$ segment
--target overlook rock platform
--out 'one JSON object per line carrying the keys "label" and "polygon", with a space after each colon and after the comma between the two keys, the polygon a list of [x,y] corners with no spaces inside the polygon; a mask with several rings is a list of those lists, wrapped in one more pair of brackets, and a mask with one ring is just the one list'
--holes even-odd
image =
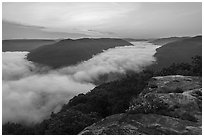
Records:
{"label": "overlook rock platform", "polygon": [[137,98],[133,98],[130,102],[130,106],[128,110],[124,113],[109,116],[94,124],[86,128],[78,134],[87,135],[185,135],[202,135],[202,77],[185,76],[177,75],[173,75],[171,76],[165,76],[153,77],[149,82],[146,88],[141,92]]}

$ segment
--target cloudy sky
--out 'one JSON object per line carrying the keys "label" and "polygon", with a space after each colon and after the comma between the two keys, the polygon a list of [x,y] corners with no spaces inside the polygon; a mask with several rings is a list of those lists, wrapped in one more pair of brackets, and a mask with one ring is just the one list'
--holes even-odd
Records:
{"label": "cloudy sky", "polygon": [[202,34],[202,4],[201,3],[69,3],[71,2],[63,3],[10,3],[3,3],[2,23],[3,39],[22,38],[68,38],[91,37],[107,37],[152,38],[174,36],[192,36]]}

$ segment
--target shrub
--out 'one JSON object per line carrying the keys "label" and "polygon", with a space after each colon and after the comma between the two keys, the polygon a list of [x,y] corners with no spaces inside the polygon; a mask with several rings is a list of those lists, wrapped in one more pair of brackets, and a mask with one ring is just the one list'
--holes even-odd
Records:
{"label": "shrub", "polygon": [[164,68],[161,70],[157,72],[154,72],[154,76],[158,76],[159,74],[159,76],[172,75],[181,75],[188,76],[186,75],[191,76],[202,76],[202,56],[194,56],[196,57],[192,57],[192,63],[190,64],[186,63],[182,63],[176,64],[174,63],[168,67]]}
{"label": "shrub", "polygon": [[144,97],[138,97],[136,100],[135,98],[131,101],[129,109],[126,111],[129,113],[135,113],[133,114],[142,113],[156,113],[161,110],[166,110],[168,108],[168,104],[167,104],[161,99],[154,94],[150,94],[152,93],[148,94]]}
{"label": "shrub", "polygon": [[99,117],[94,113],[87,114],[83,114],[82,112],[75,110],[70,109],[66,111],[61,113],[58,113],[57,116],[51,119],[50,120],[47,129],[45,130],[45,134],[50,134],[54,135],[59,134],[77,134],[81,131],[86,127],[92,124],[97,121]]}
{"label": "shrub", "polygon": [[183,93],[184,92],[183,89],[177,87],[176,89],[171,92],[173,93]]}

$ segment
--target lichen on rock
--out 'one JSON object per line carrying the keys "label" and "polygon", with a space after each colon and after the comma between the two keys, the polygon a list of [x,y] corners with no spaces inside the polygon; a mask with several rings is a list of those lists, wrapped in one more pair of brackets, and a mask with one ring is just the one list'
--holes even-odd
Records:
{"label": "lichen on rock", "polygon": [[151,135],[170,135],[170,134],[174,135],[189,134],[187,135],[198,134],[202,134],[202,81],[201,77],[186,76],[174,75],[171,76],[153,77],[149,82],[147,87],[136,97],[131,100],[129,108],[124,114],[118,114],[110,116],[84,129],[80,134],[108,135],[112,134],[119,135],[138,135],[142,134]]}

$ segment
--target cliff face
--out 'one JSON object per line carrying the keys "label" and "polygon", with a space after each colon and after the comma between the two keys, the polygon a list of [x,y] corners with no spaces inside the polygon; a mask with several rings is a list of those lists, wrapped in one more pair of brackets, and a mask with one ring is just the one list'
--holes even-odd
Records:
{"label": "cliff face", "polygon": [[108,135],[113,134],[117,135],[124,134],[131,135],[147,134],[145,135],[161,134],[166,135],[173,134],[202,134],[202,81],[201,77],[186,76],[174,75],[173,76],[153,77],[149,82],[147,87],[141,92],[137,98],[133,98],[131,102],[130,106],[126,113],[118,114],[107,117],[96,123],[86,128],[78,134],[87,134],[102,135],[100,134]]}

